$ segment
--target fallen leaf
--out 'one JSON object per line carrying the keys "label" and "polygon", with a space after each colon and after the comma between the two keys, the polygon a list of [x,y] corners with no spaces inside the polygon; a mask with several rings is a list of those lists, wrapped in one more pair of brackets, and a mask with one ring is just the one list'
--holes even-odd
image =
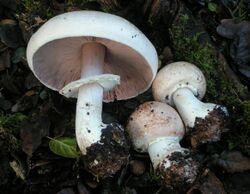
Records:
{"label": "fallen leaf", "polygon": [[29,40],[31,37],[33,33],[33,31],[34,30],[30,29],[29,24],[28,24],[24,21],[19,20],[19,27],[21,31],[22,35],[23,38],[26,44],[30,41]]}
{"label": "fallen leaf", "polygon": [[13,105],[11,109],[12,112],[17,112],[24,111],[28,110],[32,108],[36,105],[38,100],[38,96],[33,95],[29,96],[25,95],[23,96],[19,99],[17,100],[16,104]]}
{"label": "fallen leaf", "polygon": [[224,189],[223,185],[219,179],[213,173],[207,169],[202,176],[198,182],[192,187],[188,190],[187,194],[194,194],[198,193],[205,194],[226,194],[226,193]]}
{"label": "fallen leaf", "polygon": [[48,117],[46,116],[39,116],[39,115],[34,117],[29,120],[24,121],[21,126],[21,134],[20,134],[22,141],[22,149],[27,155],[31,156],[36,149],[38,148],[41,143],[42,138],[49,135],[50,121]]}
{"label": "fallen leaf", "polygon": [[8,100],[5,99],[1,94],[0,92],[0,108],[6,111],[7,110],[8,110],[12,107],[12,103]]}
{"label": "fallen leaf", "polygon": [[242,173],[226,174],[223,177],[223,183],[228,194],[249,194],[250,188],[250,172],[248,171]]}
{"label": "fallen leaf", "polygon": [[8,8],[12,10],[16,10],[17,6],[21,3],[20,2],[19,0],[0,0],[0,5],[5,6],[3,7]]}
{"label": "fallen leaf", "polygon": [[77,152],[77,143],[75,138],[63,137],[61,138],[53,139],[55,138],[48,138],[50,139],[49,146],[51,151],[56,154],[67,158],[75,158],[79,157],[79,152]]}
{"label": "fallen leaf", "polygon": [[244,75],[249,78],[250,78],[250,30],[250,22],[248,21],[242,21],[238,23],[237,23],[232,19],[225,19],[221,21],[221,26],[220,24],[217,28],[217,33],[226,38],[231,39],[233,40],[231,44],[230,45],[230,55],[234,62],[237,66],[237,69]]}
{"label": "fallen leaf", "polygon": [[90,193],[87,189],[83,184],[79,182],[77,185],[78,191],[79,194],[90,194]]}
{"label": "fallen leaf", "polygon": [[146,170],[146,165],[144,161],[140,160],[131,160],[129,163],[130,170],[134,175],[139,176],[143,174]]}
{"label": "fallen leaf", "polygon": [[38,25],[40,25],[46,22],[46,20],[43,20],[40,16],[36,16],[38,17],[35,17],[35,23]]}
{"label": "fallen leaf", "polygon": [[19,27],[15,21],[10,19],[5,19],[0,22],[0,38],[3,43],[8,47],[12,48],[16,48],[21,44],[22,40],[20,35],[21,33]]}
{"label": "fallen leaf", "polygon": [[68,188],[64,188],[66,189],[63,189],[56,194],[74,194],[76,193],[72,190],[74,189]]}
{"label": "fallen leaf", "polygon": [[26,56],[26,49],[24,47],[20,47],[16,49],[13,56],[11,60],[12,60],[13,63],[18,63],[22,61]]}
{"label": "fallen leaf", "polygon": [[11,76],[7,74],[3,75],[0,82],[1,82],[3,88],[7,90],[12,94],[16,95],[20,95],[21,93],[20,89],[19,88],[14,82],[15,81],[13,77],[14,76]]}
{"label": "fallen leaf", "polygon": [[241,152],[237,151],[225,151],[214,161],[215,165],[216,165],[225,170],[225,171],[230,173],[241,172],[245,171],[250,170],[250,158],[247,157],[242,154]]}
{"label": "fallen leaf", "polygon": [[30,90],[26,92],[25,95],[26,96],[32,96],[36,94],[36,91],[34,90]]}
{"label": "fallen leaf", "polygon": [[45,100],[49,97],[49,93],[47,89],[46,88],[44,89],[39,93],[39,97],[43,100]]}
{"label": "fallen leaf", "polygon": [[23,168],[22,169],[21,165],[19,165],[15,160],[9,163],[10,165],[10,166],[16,174],[16,176],[22,179],[23,180],[25,180],[25,172]]}
{"label": "fallen leaf", "polygon": [[30,89],[34,87],[41,86],[41,84],[37,78],[35,77],[33,73],[28,73],[30,74],[26,77],[25,82],[25,87],[26,89]]}
{"label": "fallen leaf", "polygon": [[10,53],[8,49],[4,51],[5,52],[0,53],[0,71],[6,70],[5,69],[10,67]]}

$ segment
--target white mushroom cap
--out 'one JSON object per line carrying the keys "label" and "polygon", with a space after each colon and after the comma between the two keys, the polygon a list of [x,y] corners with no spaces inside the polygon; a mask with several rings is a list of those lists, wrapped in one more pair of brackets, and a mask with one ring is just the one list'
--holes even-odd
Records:
{"label": "white mushroom cap", "polygon": [[194,65],[190,63],[182,61],[180,62],[176,62],[169,64],[160,70],[157,75],[152,85],[152,89],[154,98],[157,101],[163,102],[167,103],[171,105],[174,105],[172,96],[175,91],[180,88],[189,88],[198,99],[202,99],[205,94],[206,90],[206,81],[204,76],[200,69],[199,69]]}
{"label": "white mushroom cap", "polygon": [[143,152],[148,152],[148,146],[161,138],[175,137],[176,143],[183,138],[185,131],[184,126],[180,117],[177,112],[173,108],[166,104],[161,102],[151,101],[152,102],[147,102],[139,106],[131,115],[127,126],[127,130],[132,141],[134,147],[136,151]]}
{"label": "white mushroom cap", "polygon": [[[112,101],[116,98],[119,99],[127,99],[136,96],[149,88],[156,74],[157,70],[158,62],[156,50],[152,44],[140,30],[123,18],[109,14],[95,11],[76,11],[59,15],[51,19],[47,22],[34,34],[29,42],[27,49],[27,58],[29,66],[38,79],[45,85],[50,88],[58,91],[68,84],[72,82],[80,79],[81,69],[81,51],[82,45],[93,41],[101,44],[106,47],[106,52],[103,69],[104,74],[112,74],[120,76],[120,85],[116,86],[114,90],[104,93],[104,101]],[[117,82],[116,77],[113,82]]]}

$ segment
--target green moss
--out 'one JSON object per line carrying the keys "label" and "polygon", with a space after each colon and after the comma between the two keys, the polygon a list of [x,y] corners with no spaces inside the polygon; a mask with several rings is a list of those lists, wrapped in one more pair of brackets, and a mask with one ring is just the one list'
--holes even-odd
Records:
{"label": "green moss", "polygon": [[8,152],[12,153],[13,152],[20,151],[21,149],[21,141],[18,139],[11,133],[5,129],[1,127],[0,128],[0,141],[2,141],[0,153],[1,154]]}
{"label": "green moss", "polygon": [[250,101],[246,101],[240,98],[246,92],[246,88],[243,85],[235,87],[234,83],[226,77],[221,68],[223,66],[216,53],[215,52],[213,47],[206,38],[204,42],[204,32],[198,32],[192,33],[192,29],[190,29],[190,19],[188,15],[182,15],[179,19],[178,24],[173,27],[170,32],[172,41],[172,46],[175,53],[176,59],[178,61],[182,60],[187,61],[196,65],[201,69],[205,76],[207,80],[207,92],[204,101],[210,101],[214,103],[223,104],[228,108],[230,115],[231,125],[229,126],[231,130],[228,134],[228,142],[229,148],[233,148],[237,147],[241,148],[243,152],[250,154]]}
{"label": "green moss", "polygon": [[40,6],[40,1],[29,0],[26,0],[22,1],[22,4],[26,10],[26,11],[31,12],[34,10],[38,10],[41,5]]}
{"label": "green moss", "polygon": [[12,132],[17,132],[15,131],[19,130],[21,122],[25,120],[26,118],[27,120],[27,116],[23,115],[25,114],[19,113],[9,114],[5,115],[2,113],[0,113],[0,127],[6,129],[6,130],[10,130]]}
{"label": "green moss", "polygon": [[150,172],[146,172],[145,175],[147,181],[151,183],[159,183],[161,180],[162,179],[160,175],[158,175],[151,167],[149,171]]}
{"label": "green moss", "polygon": [[234,109],[234,113],[232,116],[232,120],[234,128],[232,132],[228,134],[228,144],[230,149],[233,149],[239,147],[244,152],[250,156],[250,101],[231,100],[235,103],[232,107]]}
{"label": "green moss", "polygon": [[[186,27],[188,24],[189,17],[187,15],[183,15],[180,19],[180,25],[175,27],[173,27],[172,34],[173,46],[175,53],[176,59],[179,60],[184,60],[197,65],[202,71],[204,73],[206,77],[216,77],[216,76],[213,70],[217,65],[217,60],[214,58],[211,46],[208,43],[200,44],[199,41],[202,35],[202,32],[195,33],[195,34],[191,36],[187,36],[185,35]],[[209,88],[207,96],[218,96],[217,93],[216,83],[212,80],[208,79],[207,82],[208,88]]]}
{"label": "green moss", "polygon": [[43,19],[48,19],[54,16],[52,9],[42,1],[38,0],[23,0],[21,8],[22,7],[20,11],[29,17],[32,15],[37,15],[41,17]]}
{"label": "green moss", "polygon": [[20,151],[21,149],[21,141],[17,138],[19,135],[20,125],[23,120],[27,119],[27,117],[21,113],[17,113],[4,115],[3,113],[0,113],[0,140],[4,140],[2,141],[4,142],[1,148],[3,152],[13,152]]}

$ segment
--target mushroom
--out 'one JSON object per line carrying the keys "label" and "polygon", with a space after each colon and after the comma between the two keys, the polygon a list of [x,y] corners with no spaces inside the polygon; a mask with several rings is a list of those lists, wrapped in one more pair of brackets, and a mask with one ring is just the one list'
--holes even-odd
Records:
{"label": "mushroom", "polygon": [[27,51],[27,59],[30,68],[38,79],[47,87],[53,90],[59,91],[64,96],[77,98],[76,117],[76,139],[83,156],[83,160],[87,169],[95,175],[102,177],[111,175],[118,171],[127,161],[128,149],[121,126],[113,123],[105,125],[102,121],[102,101],[111,102],[116,99],[119,100],[132,98],[145,91],[149,88],[156,74],[158,63],[156,50],[152,44],[140,30],[123,18],[110,14],[94,11],[75,11],[56,16],[45,23],[31,38],[28,44]]}
{"label": "mushroom", "polygon": [[193,147],[197,147],[200,144],[219,140],[222,132],[224,131],[225,119],[228,113],[226,108],[223,106],[211,103],[204,103],[199,100],[205,95],[206,89],[206,81],[204,76],[200,69],[194,65],[190,63],[182,61],[183,62],[178,62],[172,63],[166,66],[159,71],[153,83],[152,87],[154,99],[157,101],[164,102],[172,106],[175,106],[181,117],[187,129],[187,138],[190,142]]}
{"label": "mushroom", "polygon": [[185,188],[194,182],[198,173],[199,167],[199,163],[194,159],[193,154],[190,150],[181,147],[179,142],[183,137],[185,133],[185,129],[181,119],[177,112],[170,106],[164,103],[154,101],[150,101],[139,106],[130,116],[126,129],[131,139],[134,149],[139,152],[148,152],[155,171],[161,178],[166,187],[178,189],[179,188]]}

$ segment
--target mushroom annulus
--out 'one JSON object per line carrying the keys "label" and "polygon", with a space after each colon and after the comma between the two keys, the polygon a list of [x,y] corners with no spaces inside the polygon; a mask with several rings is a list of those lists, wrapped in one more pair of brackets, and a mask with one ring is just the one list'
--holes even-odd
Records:
{"label": "mushroom annulus", "polygon": [[199,168],[199,163],[194,157],[193,152],[185,148],[181,147],[180,142],[185,133],[185,128],[179,114],[170,106],[164,103],[155,101],[149,101],[141,105],[130,115],[126,129],[131,139],[134,149],[139,152],[148,152],[155,171],[161,178],[165,187],[176,188],[185,188],[191,185],[196,179]]}
{"label": "mushroom annulus", "polygon": [[56,16],[47,21],[31,38],[28,44],[27,51],[27,58],[29,66],[35,75],[46,87],[59,92],[66,97],[72,97],[77,98],[75,126],[77,143],[83,156],[83,160],[86,168],[95,175],[99,177],[109,176],[115,173],[127,162],[128,156],[128,148],[122,127],[115,123],[106,124],[102,122],[102,102],[111,102],[115,100],[120,100],[132,98],[145,91],[149,88],[156,74],[158,65],[158,60],[156,50],[152,44],[141,31],[128,21],[120,17],[110,14],[94,11],[75,11]]}
{"label": "mushroom annulus", "polygon": [[187,131],[187,138],[190,142],[193,147],[196,147],[204,143],[217,141],[220,140],[221,134],[225,129],[225,119],[228,114],[226,107],[219,105],[211,103],[204,103],[199,100],[204,97],[206,90],[206,81],[205,77],[202,72],[199,68],[192,64],[187,62],[182,61],[180,62],[175,62],[167,65],[159,71],[152,85],[153,96],[156,101],[163,102],[175,107],[179,113],[186,127]]}

